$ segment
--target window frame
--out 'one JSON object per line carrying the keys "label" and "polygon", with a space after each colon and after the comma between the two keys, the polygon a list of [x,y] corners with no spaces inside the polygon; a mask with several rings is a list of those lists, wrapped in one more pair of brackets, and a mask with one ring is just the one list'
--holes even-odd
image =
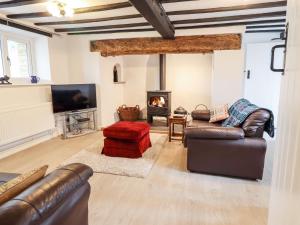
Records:
{"label": "window frame", "polygon": [[[35,74],[36,68],[35,70],[34,57],[34,52],[32,48],[33,44],[32,45],[33,41],[31,38],[21,38],[13,34],[9,33],[2,33],[1,38],[1,51],[2,49],[1,59],[3,64],[3,68],[4,74],[10,77],[11,79],[16,80],[27,80],[30,76]],[[26,45],[27,53],[27,57],[29,65],[29,72],[28,70],[29,76],[27,77],[16,77],[12,76],[11,72],[10,65],[8,58],[8,40],[10,40],[18,42],[23,43]]]}
{"label": "window frame", "polygon": [[3,49],[2,45],[3,47],[2,38],[0,35],[0,59],[2,63],[2,73],[0,70],[0,77],[4,76],[5,75],[6,75],[5,67],[3,57]]}

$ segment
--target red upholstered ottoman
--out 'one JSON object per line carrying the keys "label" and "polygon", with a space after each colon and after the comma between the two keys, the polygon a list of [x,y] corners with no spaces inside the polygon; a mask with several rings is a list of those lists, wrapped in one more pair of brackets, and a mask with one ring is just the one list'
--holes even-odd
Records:
{"label": "red upholstered ottoman", "polygon": [[106,138],[104,141],[104,147],[102,153],[108,156],[116,157],[137,158],[142,157],[142,155],[151,145],[150,137],[149,135],[150,127],[147,123],[139,122],[134,122],[122,121],[114,124],[104,129],[103,133]]}

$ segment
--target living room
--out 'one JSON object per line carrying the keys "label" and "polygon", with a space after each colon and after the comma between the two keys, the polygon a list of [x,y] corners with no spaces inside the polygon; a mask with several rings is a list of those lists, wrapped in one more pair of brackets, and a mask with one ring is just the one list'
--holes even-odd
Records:
{"label": "living room", "polygon": [[[299,170],[297,160],[298,133],[290,130],[298,130],[297,109],[293,104],[297,99],[298,73],[295,48],[299,45],[297,10],[299,6],[297,1],[254,0],[224,1],[220,0],[140,1],[47,0],[35,1],[5,1],[0,1],[0,27],[2,63],[0,94],[0,217],[4,224],[181,224],[259,224],[264,225],[297,224],[298,215],[293,210],[297,203],[281,193],[290,188],[289,196],[295,195]],[[286,210],[278,212],[284,203]]]}

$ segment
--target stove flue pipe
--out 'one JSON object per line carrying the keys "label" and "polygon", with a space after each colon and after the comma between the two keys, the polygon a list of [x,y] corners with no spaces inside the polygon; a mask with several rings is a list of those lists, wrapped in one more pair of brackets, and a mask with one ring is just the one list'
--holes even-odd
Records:
{"label": "stove flue pipe", "polygon": [[160,78],[160,90],[166,90],[166,54],[160,54],[159,57],[159,66],[160,74],[159,72]]}

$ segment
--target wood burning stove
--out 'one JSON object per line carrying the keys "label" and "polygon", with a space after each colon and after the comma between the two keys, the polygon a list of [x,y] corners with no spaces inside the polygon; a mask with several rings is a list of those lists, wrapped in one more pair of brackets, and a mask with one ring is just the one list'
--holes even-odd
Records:
{"label": "wood burning stove", "polygon": [[156,116],[160,117],[164,117],[168,118],[168,117],[171,113],[171,93],[170,91],[166,91],[160,90],[158,91],[148,91],[147,94],[147,119],[148,123],[152,123],[153,121],[153,117]]}

